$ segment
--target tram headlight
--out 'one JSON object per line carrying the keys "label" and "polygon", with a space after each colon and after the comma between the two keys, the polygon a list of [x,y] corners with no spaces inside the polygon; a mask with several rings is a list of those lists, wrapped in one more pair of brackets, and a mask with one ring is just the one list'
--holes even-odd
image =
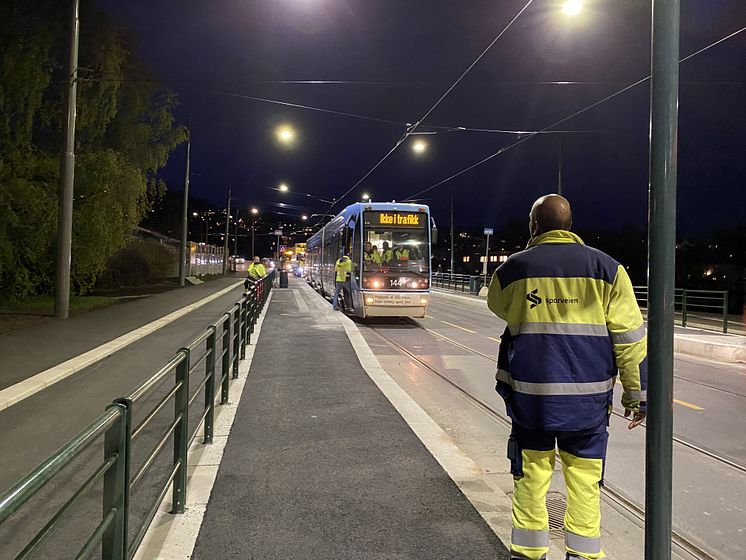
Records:
{"label": "tram headlight", "polygon": [[424,297],[420,299],[420,304],[425,305],[428,303],[428,299]]}
{"label": "tram headlight", "polygon": [[366,299],[366,303],[371,304],[374,302],[374,298],[372,297],[367,297]]}
{"label": "tram headlight", "polygon": [[383,285],[382,284],[381,282],[377,280],[373,280],[372,284],[373,288],[379,288]]}

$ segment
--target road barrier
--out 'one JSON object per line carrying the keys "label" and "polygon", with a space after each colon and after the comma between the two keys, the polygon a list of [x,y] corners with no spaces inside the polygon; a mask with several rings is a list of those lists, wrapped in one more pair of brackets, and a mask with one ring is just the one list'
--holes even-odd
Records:
{"label": "road barrier", "polygon": [[[681,325],[686,327],[692,324],[709,329],[716,328],[724,333],[728,333],[728,291],[687,289],[681,288],[675,288],[674,307],[676,311],[676,316],[681,320]],[[638,303],[642,309],[647,310],[648,304],[648,288],[644,286],[633,286]]]}
{"label": "road barrier", "polygon": [[[182,348],[157,372],[126,396],[115,399],[97,419],[9,490],[0,499],[0,527],[92,444],[103,437],[104,460],[15,557],[17,560],[32,558],[52,535],[70,516],[73,508],[99,481],[103,480],[102,505],[102,518],[76,555],[78,559],[88,558],[100,544],[102,560],[128,560],[133,557],[170,487],[172,491],[172,514],[184,514],[187,491],[188,448],[203,428],[203,443],[212,444],[216,380],[220,383],[219,404],[228,404],[230,379],[238,377],[239,360],[243,359],[257,320],[267,300],[274,278],[272,273],[254,283],[234,306],[186,347]],[[173,452],[168,475],[140,524],[130,535],[130,495],[173,435]],[[168,427],[134,474],[131,470],[132,445],[159,412],[172,399],[174,403],[173,417]],[[133,429],[133,412],[142,405],[146,395],[151,396],[171,374],[174,382]],[[189,432],[189,411],[204,387],[203,412],[193,431]],[[190,398],[191,373],[205,361],[205,374]],[[221,364],[221,378],[216,379],[216,364],[219,359]]]}
{"label": "road barrier", "polygon": [[[676,288],[674,303],[677,317],[683,326],[695,325],[703,328],[720,330],[724,333],[728,333],[728,291],[683,289]],[[431,286],[435,287],[473,294],[478,293],[484,284],[484,276],[444,273],[433,273]],[[633,286],[638,303],[643,310],[647,312],[648,300],[648,288],[644,286]]]}

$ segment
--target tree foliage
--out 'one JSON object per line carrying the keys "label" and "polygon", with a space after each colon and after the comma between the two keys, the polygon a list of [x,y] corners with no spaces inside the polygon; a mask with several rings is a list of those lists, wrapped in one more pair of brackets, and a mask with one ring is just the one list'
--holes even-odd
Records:
{"label": "tree foliage", "polygon": [[[81,5],[81,29],[77,113],[72,268],[72,286],[79,294],[91,288],[111,257],[123,247],[128,233],[134,230],[158,197],[163,195],[165,185],[155,177],[157,170],[165,165],[171,152],[185,139],[185,130],[175,125],[173,112],[177,102],[175,95],[150,79],[135,56],[130,38],[86,0]],[[59,173],[59,155],[63,140],[64,100],[68,39],[67,18],[68,3],[51,0],[0,0],[0,110],[0,294],[17,298],[34,293],[49,293],[53,289]]]}

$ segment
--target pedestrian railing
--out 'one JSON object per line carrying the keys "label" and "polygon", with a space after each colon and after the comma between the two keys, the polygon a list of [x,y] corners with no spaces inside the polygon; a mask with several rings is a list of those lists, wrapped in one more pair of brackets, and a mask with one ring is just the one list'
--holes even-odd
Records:
{"label": "pedestrian railing", "polygon": [[[270,292],[274,278],[274,272],[253,284],[235,305],[186,347],[182,348],[156,373],[127,395],[114,400],[98,418],[3,495],[0,499],[0,527],[7,521],[89,447],[103,438],[104,458],[94,471],[14,558],[18,560],[32,558],[59,527],[70,518],[73,508],[102,480],[102,518],[76,555],[78,559],[88,558],[99,545],[102,560],[129,560],[134,556],[158,510],[170,489],[172,493],[171,514],[184,514],[187,491],[188,448],[201,431],[205,445],[212,443],[217,381],[220,387],[219,404],[228,404],[231,377],[238,378],[239,361],[243,359],[257,320]],[[131,494],[166,447],[169,439],[173,440],[172,457],[168,464],[168,475],[138,526],[130,529]],[[169,401],[173,401],[173,417],[155,445],[134,473],[131,460],[133,445]],[[200,419],[190,432],[189,413],[203,389],[204,393]],[[145,408],[145,396],[158,398],[156,393],[170,377],[172,381],[153,407]],[[190,394],[190,388],[195,380],[191,376],[204,361],[205,374]],[[143,419],[133,427],[133,413],[141,407],[145,410]],[[216,363],[221,363],[221,375],[216,379]]]}
{"label": "pedestrian railing", "polygon": [[[716,328],[724,333],[728,333],[728,291],[700,290],[675,288],[674,305],[677,317],[681,322],[682,327],[692,324],[706,328]],[[648,288],[644,286],[633,286],[638,303],[643,310],[647,310],[648,304]]]}
{"label": "pedestrian railing", "polygon": [[463,292],[478,293],[485,284],[485,277],[482,275],[471,275],[436,272],[432,274],[431,286],[440,288]]}

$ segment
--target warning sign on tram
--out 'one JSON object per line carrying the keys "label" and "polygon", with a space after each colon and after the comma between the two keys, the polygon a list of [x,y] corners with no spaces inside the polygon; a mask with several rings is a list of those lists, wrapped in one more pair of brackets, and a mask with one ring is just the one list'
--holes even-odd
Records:
{"label": "warning sign on tram", "polygon": [[368,211],[364,213],[364,224],[370,226],[410,227],[422,227],[427,225],[426,213],[414,212],[378,211]]}

